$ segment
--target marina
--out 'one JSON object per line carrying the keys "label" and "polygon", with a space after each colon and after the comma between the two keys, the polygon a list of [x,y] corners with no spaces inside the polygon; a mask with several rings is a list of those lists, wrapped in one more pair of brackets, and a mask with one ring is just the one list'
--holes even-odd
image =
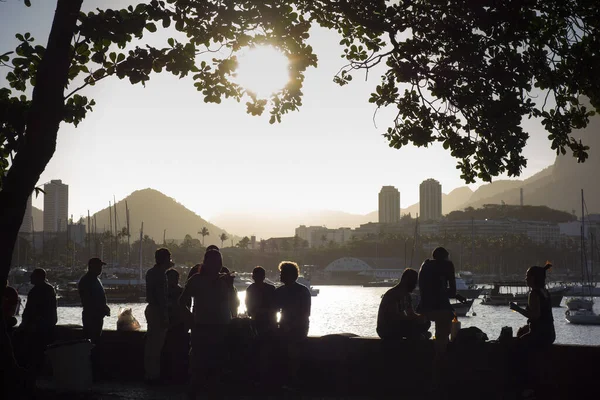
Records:
{"label": "marina", "polygon": [[[380,301],[387,288],[365,288],[358,286],[315,286],[319,291],[318,296],[312,298],[309,335],[316,336],[340,333],[351,333],[365,337],[377,337],[376,328],[377,313]],[[487,334],[490,339],[497,339],[503,326],[512,326],[514,333],[520,327],[526,324],[526,319],[516,313],[509,310],[508,306],[485,306],[479,298],[473,303],[466,317],[459,317],[463,328],[474,326],[479,328]],[[560,308],[553,308],[554,322],[557,336],[556,343],[592,346],[600,346],[600,326],[588,326],[572,324],[565,320],[565,313],[567,309],[564,299]],[[104,330],[115,330],[120,308],[131,308],[134,316],[140,323],[142,331],[146,329],[146,322],[144,314],[146,303],[122,303],[120,304],[110,304],[111,316],[104,319]],[[81,306],[58,307],[59,324],[81,324]],[[241,303],[239,312],[244,313],[245,292],[239,292]],[[594,304],[595,313],[600,312],[600,305]],[[433,326],[430,331],[434,334]]]}

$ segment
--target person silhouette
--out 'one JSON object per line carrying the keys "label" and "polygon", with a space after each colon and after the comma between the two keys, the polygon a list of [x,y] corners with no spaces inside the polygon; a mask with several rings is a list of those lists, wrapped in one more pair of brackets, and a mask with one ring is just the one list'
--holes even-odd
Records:
{"label": "person silhouette", "polygon": [[240,303],[237,290],[234,285],[235,276],[227,267],[223,266],[220,271],[221,276],[227,283],[229,294],[229,300],[230,310],[232,318],[238,318],[238,311]]}
{"label": "person silhouette", "polygon": [[274,302],[275,286],[264,282],[267,273],[263,267],[258,266],[253,269],[252,276],[254,281],[246,290],[246,295],[245,302],[248,316],[252,319],[255,328],[259,336],[266,335],[273,332],[277,325],[277,311]]}
{"label": "person silhouette", "polygon": [[283,378],[284,386],[295,386],[298,378],[299,362],[302,343],[307,337],[309,329],[309,321],[311,309],[311,295],[309,289],[305,286],[296,282],[300,271],[298,265],[294,262],[288,261],[284,261],[279,264],[280,278],[283,285],[276,289],[274,293],[274,301],[275,309],[281,311],[278,333],[281,350],[283,356],[282,363],[282,372],[287,372],[287,377]]}
{"label": "person silhouette", "polygon": [[95,257],[88,260],[88,272],[79,280],[78,289],[83,309],[82,313],[83,333],[85,338],[90,339],[92,343],[96,343],[102,334],[104,316],[110,316],[110,308],[108,307],[105,292],[99,277],[101,275],[103,266],[107,264],[100,259]]}
{"label": "person silhouette", "polygon": [[417,310],[435,324],[435,357],[433,363],[433,373],[434,387],[442,383],[441,379],[447,375],[443,371],[447,366],[446,351],[452,324],[455,313],[450,302],[450,298],[455,298],[463,303],[467,300],[456,291],[455,268],[449,257],[449,253],[444,247],[438,247],[432,251],[432,259],[425,260],[421,266],[418,276],[418,281],[421,299]]}
{"label": "person silhouette", "polygon": [[170,269],[166,271],[168,287],[168,303],[169,325],[162,353],[162,364],[161,375],[166,381],[173,382],[182,382],[186,380],[188,375],[189,334],[188,336],[189,326],[187,319],[185,307],[179,306],[179,299],[184,289],[179,284],[180,273],[175,269]]}
{"label": "person silhouette", "polygon": [[548,263],[543,267],[533,266],[527,270],[526,277],[526,283],[531,290],[528,297],[528,303],[525,310],[512,301],[510,304],[510,309],[515,311],[527,318],[527,326],[523,329],[518,330],[521,332],[518,336],[521,346],[532,347],[546,347],[554,343],[556,337],[552,309],[551,296],[549,292],[545,287],[546,271],[551,268],[552,264]]}
{"label": "person silhouette", "polygon": [[515,367],[514,372],[516,383],[515,387],[521,392],[524,397],[531,395],[532,389],[526,389],[526,385],[534,386],[534,382],[529,378],[530,357],[537,358],[553,344],[556,338],[552,308],[551,295],[545,287],[546,271],[553,267],[549,262],[544,267],[533,266],[528,269],[526,275],[526,284],[531,288],[528,298],[528,303],[525,310],[512,301],[509,305],[510,309],[517,312],[527,318],[527,325],[519,329],[515,346],[512,352],[512,363]]}
{"label": "person silhouette", "polygon": [[145,310],[145,315],[147,322],[147,330],[144,354],[144,358],[145,380],[150,384],[154,384],[160,381],[161,372],[160,367],[162,350],[169,325],[168,302],[168,293],[166,271],[174,265],[171,259],[171,254],[169,250],[165,248],[161,248],[155,251],[155,265],[146,272],[146,296],[147,306]]}
{"label": "person silhouette", "polygon": [[211,250],[206,251],[201,269],[187,281],[179,301],[180,306],[186,307],[192,297],[194,301],[193,315],[194,323],[192,330],[190,361],[192,378],[191,387],[194,394],[202,389],[214,390],[220,374],[227,360],[226,336],[232,317],[230,281],[230,275],[220,273],[223,266],[221,253],[217,250]]}
{"label": "person silhouette", "polygon": [[414,312],[412,304],[411,294],[416,287],[418,278],[418,272],[412,269],[406,268],[403,273],[400,282],[395,286],[387,291],[383,296],[379,308],[377,318],[377,333],[383,339],[399,339],[403,338],[412,339],[426,339],[430,336],[428,330],[431,324],[426,318]]}
{"label": "person silhouette", "polygon": [[2,316],[5,322],[7,333],[11,333],[13,329],[17,324],[16,314],[20,301],[17,290],[11,286],[10,287],[9,283],[7,279],[3,294],[2,303]]}
{"label": "person silhouette", "polygon": [[[187,279],[188,280],[195,274],[199,272],[202,266],[202,262],[198,264],[194,265],[190,270],[188,274]],[[209,245],[206,249],[205,253],[211,250],[213,250],[220,251],[218,247],[215,245]]]}
{"label": "person silhouette", "polygon": [[47,282],[46,277],[46,271],[41,268],[37,268],[32,271],[30,281],[33,286],[27,296],[27,301],[22,316],[22,320],[15,334],[20,337],[17,341],[20,345],[21,365],[27,368],[33,368],[36,372],[40,370],[43,364],[44,352],[46,346],[54,341],[54,330],[58,320],[56,294],[54,287]]}

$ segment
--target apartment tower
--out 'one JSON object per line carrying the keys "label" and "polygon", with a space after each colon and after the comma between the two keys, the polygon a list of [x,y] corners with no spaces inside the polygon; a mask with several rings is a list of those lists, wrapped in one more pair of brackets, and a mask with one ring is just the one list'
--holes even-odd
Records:
{"label": "apartment tower", "polygon": [[63,184],[61,180],[52,180],[44,185],[44,205],[43,224],[44,232],[48,233],[55,232],[63,232],[67,230],[68,218],[68,185]]}
{"label": "apartment tower", "polygon": [[420,196],[419,200],[420,206],[420,214],[419,216],[422,221],[435,221],[441,219],[442,215],[442,190],[441,185],[437,180],[431,179],[427,179],[420,184]]}
{"label": "apartment tower", "polygon": [[379,194],[379,206],[378,210],[379,216],[379,223],[397,223],[400,219],[400,192],[393,186],[383,186]]}

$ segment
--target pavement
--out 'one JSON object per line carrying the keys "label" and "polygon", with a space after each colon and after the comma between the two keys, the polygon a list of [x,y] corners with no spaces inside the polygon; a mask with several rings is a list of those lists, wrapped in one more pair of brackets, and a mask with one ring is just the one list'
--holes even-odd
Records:
{"label": "pavement", "polygon": [[[188,385],[150,386],[141,383],[121,383],[115,382],[95,383],[89,390],[82,392],[69,392],[57,389],[51,380],[38,380],[35,399],[46,400],[148,400],[191,400],[187,393]],[[217,399],[221,400],[266,399],[339,400],[351,399],[356,400],[370,399],[373,397],[320,396],[300,394],[291,390],[285,390],[278,394],[264,395],[234,395],[226,394],[218,397],[210,394],[199,394],[194,399]]]}

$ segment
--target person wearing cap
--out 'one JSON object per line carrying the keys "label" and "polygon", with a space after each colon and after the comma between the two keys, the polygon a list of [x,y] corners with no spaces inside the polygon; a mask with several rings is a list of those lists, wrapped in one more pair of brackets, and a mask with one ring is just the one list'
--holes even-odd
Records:
{"label": "person wearing cap", "polygon": [[161,374],[161,355],[167,333],[169,327],[168,298],[168,286],[166,273],[174,264],[171,259],[171,252],[166,248],[159,248],[155,253],[155,265],[146,272],[146,297],[147,305],[145,311],[145,315],[147,323],[147,330],[144,353],[144,365],[146,382],[150,384],[159,383]]}
{"label": "person wearing cap", "polygon": [[102,272],[102,267],[106,264],[99,258],[91,258],[88,262],[88,272],[79,280],[78,289],[83,309],[82,313],[83,333],[85,338],[89,339],[95,344],[101,335],[103,327],[103,320],[105,316],[110,316],[110,308],[108,307],[104,289],[99,277]]}

